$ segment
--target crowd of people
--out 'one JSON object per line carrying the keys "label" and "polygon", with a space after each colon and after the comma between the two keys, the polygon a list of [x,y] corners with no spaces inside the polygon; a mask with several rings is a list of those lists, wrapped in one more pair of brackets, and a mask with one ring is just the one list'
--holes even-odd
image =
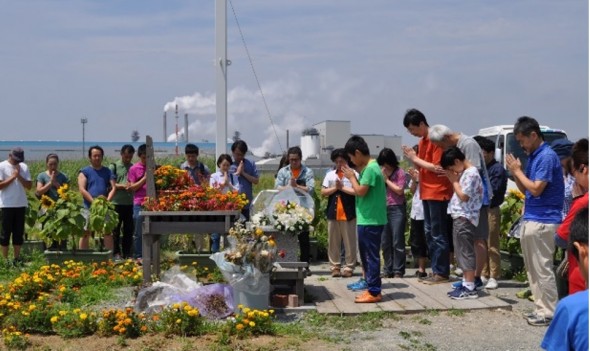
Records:
{"label": "crowd of people", "polygon": [[[478,299],[480,289],[497,289],[500,277],[500,206],[504,202],[509,172],[525,198],[521,224],[520,242],[535,310],[524,316],[532,326],[551,326],[543,345],[548,348],[555,342],[552,338],[572,323],[572,318],[583,319],[578,309],[585,308],[587,326],[588,234],[588,138],[574,142],[564,139],[546,142],[538,122],[530,117],[519,117],[514,126],[515,138],[528,156],[525,167],[513,154],[505,155],[506,170],[495,158],[495,144],[482,136],[469,137],[444,125],[430,126],[422,111],[409,109],[403,119],[403,125],[411,135],[420,138],[417,146],[402,146],[403,155],[412,165],[411,169],[403,170],[394,151],[384,147],[375,160],[371,157],[369,146],[361,136],[352,136],[343,147],[332,151],[333,169],[326,173],[321,184],[321,195],[327,198],[326,216],[328,227],[328,256],[332,277],[352,277],[359,261],[362,271],[360,279],[347,285],[350,290],[363,292],[354,299],[358,303],[374,303],[382,300],[381,278],[403,278],[406,274],[405,227],[410,222],[410,247],[418,268],[415,275],[423,284],[448,284],[452,272],[462,276],[447,294],[451,299]],[[112,249],[116,258],[134,258],[141,262],[141,203],[146,195],[146,144],[137,149],[139,161],[132,165],[135,149],[131,144],[122,146],[119,160],[107,166],[103,166],[104,150],[98,145],[88,149],[89,165],[78,173],[78,186],[87,210],[96,197],[103,196],[112,201],[119,216],[119,223],[113,234],[104,238],[105,247]],[[20,264],[20,246],[23,242],[25,213],[27,202],[26,191],[34,185],[21,148],[14,148],[0,165],[0,206],[2,210],[1,254],[7,260],[10,237],[14,248],[14,264]],[[185,161],[179,166],[190,174],[196,184],[208,184],[226,191],[240,191],[252,202],[254,184],[258,184],[259,176],[255,163],[245,158],[249,146],[240,139],[231,146],[232,155],[224,154],[217,158],[218,171],[213,173],[198,158],[200,149],[194,144],[186,144]],[[290,147],[274,179],[276,189],[294,188],[312,194],[315,190],[314,172],[303,164],[300,147]],[[46,159],[47,169],[38,175],[35,194],[57,199],[57,189],[70,180],[59,169],[59,156],[51,152]],[[559,295],[553,265],[556,246],[567,249],[567,292]],[[310,262],[309,231],[298,234],[301,261]],[[212,250],[219,250],[220,234],[212,233]],[[80,239],[79,248],[88,248],[89,232]],[[250,216],[249,205],[241,212],[247,221]],[[406,202],[406,191],[412,194],[411,203]],[[570,336],[578,343],[581,337],[575,333]],[[408,220],[406,209],[409,205],[411,209]],[[425,267],[430,259],[430,273]]]}

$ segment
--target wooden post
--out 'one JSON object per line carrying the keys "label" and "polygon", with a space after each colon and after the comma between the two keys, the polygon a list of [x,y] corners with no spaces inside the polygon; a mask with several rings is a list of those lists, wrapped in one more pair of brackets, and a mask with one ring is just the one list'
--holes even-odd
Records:
{"label": "wooden post", "polygon": [[146,187],[147,196],[151,198],[155,198],[156,194],[154,174],[155,168],[155,158],[154,154],[153,141],[149,134],[146,138],[146,170],[147,174]]}

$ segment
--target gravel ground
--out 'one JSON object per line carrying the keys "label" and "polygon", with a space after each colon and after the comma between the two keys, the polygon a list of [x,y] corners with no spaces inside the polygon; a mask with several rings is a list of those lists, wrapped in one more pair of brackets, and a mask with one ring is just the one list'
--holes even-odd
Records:
{"label": "gravel ground", "polygon": [[[521,314],[533,310],[534,304],[527,299],[519,299],[514,294],[526,287],[526,284],[514,281],[502,280],[498,289],[487,291],[512,305],[512,310],[502,310],[448,311],[444,312],[432,311],[413,314],[401,315],[396,319],[388,319],[383,322],[384,327],[373,331],[334,331],[330,338],[335,342],[326,342],[325,349],[350,350],[424,350],[428,351],[461,350],[540,350],[539,346],[547,327],[532,327],[527,324]],[[118,290],[113,299],[103,304],[98,308],[121,307],[128,306],[133,293],[132,288],[123,288]],[[301,318],[301,312],[278,314],[280,322],[291,322]],[[323,265],[315,265],[311,269],[318,273],[324,269]],[[407,274],[414,274],[411,269]],[[325,329],[328,333],[329,326]]]}

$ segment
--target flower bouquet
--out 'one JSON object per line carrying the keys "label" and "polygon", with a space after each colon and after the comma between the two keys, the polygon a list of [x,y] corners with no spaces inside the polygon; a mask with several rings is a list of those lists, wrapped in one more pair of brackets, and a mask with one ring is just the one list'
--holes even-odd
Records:
{"label": "flower bouquet", "polygon": [[313,227],[311,224],[314,216],[309,211],[309,210],[294,202],[287,201],[285,202],[279,202],[275,204],[274,210],[272,216],[274,220],[274,227],[278,230],[293,234],[297,234],[301,232],[312,231]]}
{"label": "flower bouquet", "polygon": [[271,272],[276,258],[277,253],[276,244],[273,237],[265,235],[262,229],[255,227],[249,229],[245,227],[243,223],[237,222],[229,231],[229,235],[228,239],[230,243],[230,248],[224,252],[224,259],[234,265],[243,267],[249,265],[263,273],[267,273]]}

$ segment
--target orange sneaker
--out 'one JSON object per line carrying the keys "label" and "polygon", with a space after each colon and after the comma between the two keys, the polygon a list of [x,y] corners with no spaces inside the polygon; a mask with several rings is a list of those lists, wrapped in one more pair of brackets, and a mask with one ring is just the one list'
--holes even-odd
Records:
{"label": "orange sneaker", "polygon": [[381,301],[382,300],[382,296],[383,295],[379,294],[375,296],[371,295],[367,290],[360,295],[358,295],[355,299],[355,303],[376,303]]}

